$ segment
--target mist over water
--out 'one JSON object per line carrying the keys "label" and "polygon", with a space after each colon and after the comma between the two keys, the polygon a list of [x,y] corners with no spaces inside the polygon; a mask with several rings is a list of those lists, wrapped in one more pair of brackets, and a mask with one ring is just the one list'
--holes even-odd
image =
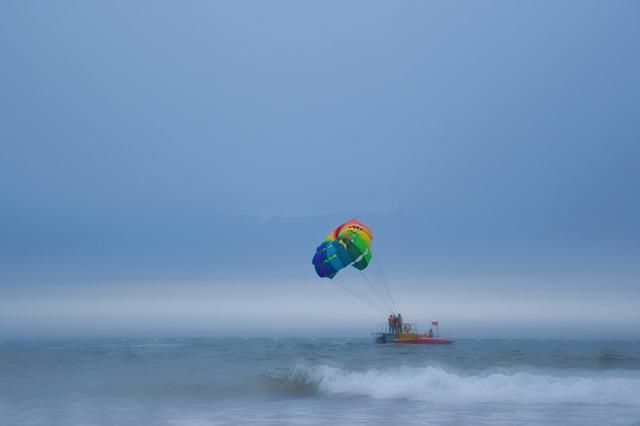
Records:
{"label": "mist over water", "polygon": [[[311,277],[307,280],[288,279],[148,282],[102,282],[98,284],[42,284],[4,289],[0,304],[0,337],[104,337],[137,336],[180,337],[184,336],[257,337],[364,337],[386,321],[386,317],[329,280]],[[432,277],[421,279],[389,279],[389,286],[405,319],[423,326],[439,318],[443,332],[454,338],[488,338],[591,339],[604,340],[637,338],[640,315],[634,294],[640,290],[630,288],[631,295],[609,287],[605,293],[600,289],[562,290],[562,282],[552,293],[544,280],[503,280],[485,278],[441,279]],[[312,268],[307,258],[306,266]]]}

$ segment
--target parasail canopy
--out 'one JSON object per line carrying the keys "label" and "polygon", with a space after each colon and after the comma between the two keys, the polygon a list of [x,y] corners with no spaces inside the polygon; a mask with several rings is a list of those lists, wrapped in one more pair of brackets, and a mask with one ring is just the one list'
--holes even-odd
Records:
{"label": "parasail canopy", "polygon": [[360,270],[364,270],[369,264],[372,258],[371,243],[373,235],[370,229],[355,218],[335,228],[318,247],[312,261],[318,276],[323,277],[334,278],[340,270],[350,265]]}

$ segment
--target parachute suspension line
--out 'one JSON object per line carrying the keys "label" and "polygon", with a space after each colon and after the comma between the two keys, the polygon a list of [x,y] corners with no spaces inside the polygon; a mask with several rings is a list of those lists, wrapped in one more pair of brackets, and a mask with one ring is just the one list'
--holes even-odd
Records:
{"label": "parachute suspension line", "polygon": [[390,307],[390,311],[394,313],[398,313],[397,309],[394,302],[389,288],[385,280],[378,267],[378,260],[376,259],[372,261],[373,265],[370,269],[371,276],[375,277],[375,281],[380,284],[380,292],[384,297]]}
{"label": "parachute suspension line", "polygon": [[343,274],[337,281],[347,285],[349,289],[354,293],[358,294],[362,298],[375,305],[381,309],[385,310],[383,304],[375,297],[369,292],[367,287],[365,287],[362,279],[358,279],[359,275]]}
{"label": "parachute suspension line", "polygon": [[356,294],[362,300],[366,300],[370,304],[376,305],[378,309],[385,310],[381,303],[372,295],[368,292],[366,287],[362,288],[359,284],[362,284],[361,280],[354,279],[358,276],[350,277],[352,276],[345,276],[343,273],[338,279],[334,278],[334,281],[341,284],[346,284],[348,289],[352,294]]}
{"label": "parachute suspension line", "polygon": [[360,275],[357,274],[350,268],[348,273],[346,275],[342,275],[343,278],[348,278],[353,281],[351,281],[351,288],[356,288],[359,290],[378,305],[384,307],[384,299],[380,297],[379,293],[373,284],[369,282],[367,278],[364,274],[366,270],[358,270]]}
{"label": "parachute suspension line", "polygon": [[392,302],[382,280],[382,278],[378,272],[376,271],[375,267],[369,267],[365,274],[365,280],[369,280],[372,286],[375,290],[378,297],[388,308],[389,312],[396,313]]}
{"label": "parachute suspension line", "polygon": [[[385,304],[383,299],[373,284],[368,279],[366,275],[365,276],[366,269],[357,269],[360,274],[359,279],[355,278],[359,276],[350,268],[348,269],[355,274],[354,279],[357,283],[362,285],[363,289],[363,292],[370,296],[377,303],[382,306]],[[364,255],[359,256],[354,263],[349,265],[353,267],[354,264],[362,259]],[[360,287],[360,285],[354,285],[356,287]]]}
{"label": "parachute suspension line", "polygon": [[381,276],[384,287],[394,309],[393,312],[398,312],[395,302],[393,298],[387,282],[386,277],[383,270],[381,265],[379,253],[377,253],[376,259],[373,259],[374,266],[377,270]]}
{"label": "parachute suspension line", "polygon": [[384,299],[380,294],[378,290],[373,283],[369,278],[366,272],[366,270],[361,270],[359,271],[364,280],[375,296],[381,301],[387,303]]}
{"label": "parachute suspension line", "polygon": [[357,290],[366,296],[370,300],[374,302],[374,303],[384,309],[384,306],[368,287],[364,281],[360,276],[358,279],[354,279],[354,284],[352,284],[352,288],[357,288]]}
{"label": "parachute suspension line", "polygon": [[393,312],[393,308],[389,300],[386,296],[384,292],[381,292],[375,284],[375,280],[371,277],[369,277],[370,271],[368,274],[368,268],[364,270],[359,270],[364,280],[375,295],[377,299],[382,303],[389,312]]}
{"label": "parachute suspension line", "polygon": [[[378,304],[382,306],[381,299],[373,286],[366,281],[366,277],[364,277],[364,270],[358,270],[362,276],[352,275],[356,273],[353,270],[349,270],[354,273],[348,276],[353,279],[353,287],[362,287],[363,294],[366,294]],[[355,278],[359,277],[360,279]]]}
{"label": "parachute suspension line", "polygon": [[360,294],[351,289],[349,286],[345,285],[342,283],[335,280],[332,280],[334,283],[350,293],[354,296],[363,301],[373,308],[379,311],[380,312],[385,313],[384,309],[368,299],[364,297]]}

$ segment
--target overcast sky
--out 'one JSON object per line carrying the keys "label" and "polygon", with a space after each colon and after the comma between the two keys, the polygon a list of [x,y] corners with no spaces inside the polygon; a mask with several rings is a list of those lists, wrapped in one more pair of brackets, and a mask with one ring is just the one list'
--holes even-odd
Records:
{"label": "overcast sky", "polygon": [[357,216],[374,230],[374,255],[380,260],[400,311],[422,322],[437,316],[455,335],[512,337],[551,334],[561,337],[608,333],[624,338],[640,338],[640,54],[640,5],[637,1],[330,2],[172,2],[2,1],[0,9],[0,336],[288,334],[281,324],[295,322],[289,334],[364,334],[385,317],[332,283],[315,277],[310,260],[316,247],[337,224]]}

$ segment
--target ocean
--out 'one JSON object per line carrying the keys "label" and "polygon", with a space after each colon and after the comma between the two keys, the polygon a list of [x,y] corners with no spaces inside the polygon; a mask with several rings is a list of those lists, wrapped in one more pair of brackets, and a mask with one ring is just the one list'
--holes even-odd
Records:
{"label": "ocean", "polygon": [[0,425],[12,425],[308,425],[373,425],[640,425],[640,341],[484,340],[459,340],[449,346],[378,345],[365,338],[233,338],[7,340],[0,342]]}

